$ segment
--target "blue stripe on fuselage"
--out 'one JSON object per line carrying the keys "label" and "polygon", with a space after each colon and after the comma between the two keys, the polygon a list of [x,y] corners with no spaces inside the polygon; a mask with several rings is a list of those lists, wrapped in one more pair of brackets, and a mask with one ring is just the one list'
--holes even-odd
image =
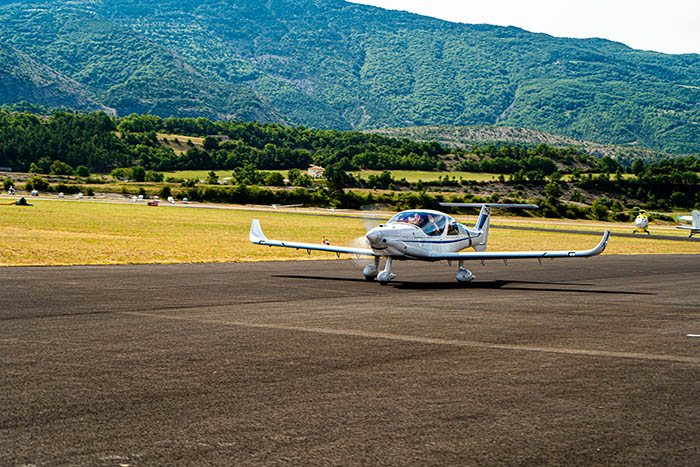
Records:
{"label": "blue stripe on fuselage", "polygon": [[427,239],[407,240],[400,240],[406,243],[430,243],[443,244],[456,243],[462,241],[469,241],[471,237],[466,237],[468,238],[463,238],[455,240],[431,240]]}

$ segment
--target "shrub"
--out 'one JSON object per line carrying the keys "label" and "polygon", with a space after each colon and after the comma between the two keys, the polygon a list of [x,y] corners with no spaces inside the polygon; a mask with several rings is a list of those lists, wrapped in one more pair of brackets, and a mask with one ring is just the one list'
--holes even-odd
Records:
{"label": "shrub", "polygon": [[671,205],[679,207],[683,207],[689,205],[688,198],[684,193],[678,191],[674,191],[671,195],[670,197],[670,201]]}
{"label": "shrub", "polygon": [[132,176],[134,180],[138,182],[142,182],[145,181],[146,173],[145,169],[141,166],[131,167]]}
{"label": "shrub", "polygon": [[313,181],[310,176],[306,174],[302,174],[296,178],[294,182],[295,183],[289,183],[295,186],[304,187],[310,187],[313,185]]}
{"label": "shrub", "polygon": [[78,185],[72,185],[61,183],[59,183],[54,186],[54,191],[57,192],[62,192],[66,194],[74,194],[78,193],[82,191],[82,187]]}
{"label": "shrub", "polygon": [[116,168],[112,170],[111,175],[115,178],[119,179],[124,180],[132,178],[132,174],[130,169],[124,168]]}
{"label": "shrub", "polygon": [[151,170],[150,170],[145,173],[145,181],[148,182],[163,182],[164,178],[164,174],[162,173]]}
{"label": "shrub", "polygon": [[50,167],[50,173],[56,175],[71,175],[75,173],[71,166],[66,163],[59,160],[55,160]]}
{"label": "shrub", "polygon": [[211,136],[207,136],[204,140],[203,143],[203,148],[207,151],[216,150],[219,146],[219,142],[217,138]]}
{"label": "shrub", "polygon": [[601,204],[598,199],[592,206],[592,212],[594,216],[597,220],[605,221],[608,220],[609,215],[609,211],[607,207],[602,203]]}
{"label": "shrub", "polygon": [[213,185],[218,184],[218,180],[219,178],[217,174],[212,170],[207,175],[206,182],[207,184],[211,184]]}
{"label": "shrub", "polygon": [[25,188],[27,191],[31,191],[35,189],[38,191],[49,191],[49,183],[39,177],[35,176],[27,182]]}
{"label": "shrub", "polygon": [[271,172],[264,178],[265,185],[272,186],[283,186],[284,184],[284,178],[282,174],[278,172]]}

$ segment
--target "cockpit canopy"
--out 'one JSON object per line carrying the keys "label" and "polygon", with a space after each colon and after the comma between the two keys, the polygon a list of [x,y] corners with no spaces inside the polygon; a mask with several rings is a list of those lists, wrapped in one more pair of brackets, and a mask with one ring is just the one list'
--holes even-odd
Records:
{"label": "cockpit canopy", "polygon": [[427,211],[412,210],[401,212],[393,216],[386,224],[397,223],[406,223],[414,225],[422,230],[426,234],[430,236],[441,236],[443,233],[447,224],[453,224],[456,222],[450,217],[441,213],[433,211]]}

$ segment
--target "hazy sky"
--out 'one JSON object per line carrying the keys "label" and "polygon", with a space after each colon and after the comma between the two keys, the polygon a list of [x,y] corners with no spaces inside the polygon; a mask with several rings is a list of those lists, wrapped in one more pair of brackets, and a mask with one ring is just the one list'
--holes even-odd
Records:
{"label": "hazy sky", "polygon": [[623,43],[633,48],[671,53],[700,53],[700,0],[586,0],[574,2],[563,0],[350,0],[355,2],[390,9],[397,9],[456,22],[471,23],[483,23],[507,26],[515,26],[534,32],[543,32],[554,36],[582,38],[599,37]]}

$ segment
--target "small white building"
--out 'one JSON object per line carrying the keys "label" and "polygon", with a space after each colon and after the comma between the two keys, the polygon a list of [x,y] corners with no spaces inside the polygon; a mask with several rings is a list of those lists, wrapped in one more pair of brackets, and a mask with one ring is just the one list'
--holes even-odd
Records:
{"label": "small white building", "polygon": [[307,169],[307,175],[312,178],[322,178],[325,170],[323,167],[319,166],[312,166]]}

